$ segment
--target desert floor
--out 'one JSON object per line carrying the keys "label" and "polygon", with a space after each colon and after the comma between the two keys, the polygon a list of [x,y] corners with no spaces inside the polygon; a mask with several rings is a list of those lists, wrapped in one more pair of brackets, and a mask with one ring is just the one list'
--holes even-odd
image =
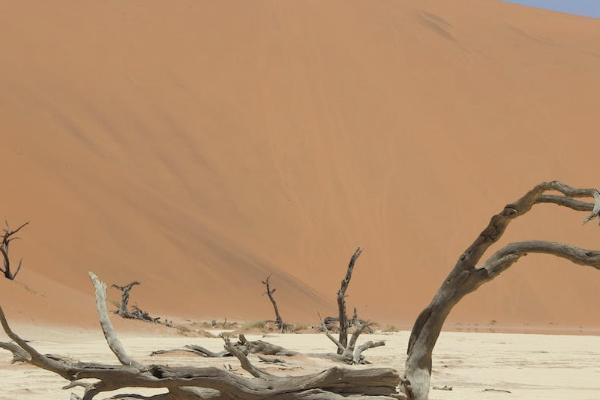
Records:
{"label": "desert floor", "polygon": [[[600,396],[600,336],[584,336],[487,333],[444,333],[437,346],[434,362],[433,387],[452,386],[452,391],[432,390],[432,399],[476,399],[480,400],[491,399],[597,400]],[[100,333],[82,330],[68,332],[63,329],[19,327],[19,331],[44,352],[67,355],[87,361],[115,362]],[[24,365],[9,365],[10,355],[2,351],[0,355],[0,399],[50,400],[68,398],[68,394],[60,389],[66,382],[53,375]],[[153,350],[174,348],[193,343],[218,351],[222,347],[220,339],[160,336],[150,333],[121,333],[121,338],[131,354],[145,362],[223,366],[228,364],[239,370],[235,359],[206,359],[183,353],[173,353],[152,358],[148,354]],[[373,335],[368,339],[386,339],[386,347],[371,350],[367,357],[377,366],[389,366],[401,369],[404,361],[404,352],[409,332]],[[265,340],[305,353],[325,353],[334,349],[325,336],[317,334],[269,334]],[[304,371],[315,371],[327,367],[329,361],[301,356],[290,358],[286,367],[266,367],[279,374],[298,374]],[[492,388],[499,391],[484,391]],[[248,335],[252,339],[260,336]]]}

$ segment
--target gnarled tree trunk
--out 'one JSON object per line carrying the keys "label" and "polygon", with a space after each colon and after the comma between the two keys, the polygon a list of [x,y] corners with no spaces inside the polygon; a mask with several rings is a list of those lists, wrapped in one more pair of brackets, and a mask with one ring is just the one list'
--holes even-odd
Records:
{"label": "gnarled tree trunk", "polygon": [[[484,262],[480,264],[481,259],[490,246],[499,240],[512,220],[527,213],[536,203],[550,203],[570,208],[577,211],[593,211],[594,204],[581,201],[576,198],[594,197],[598,206],[598,197],[596,189],[576,189],[556,181],[540,183],[518,200],[505,206],[499,214],[493,216],[488,225],[459,258],[456,264],[441,286],[429,305],[420,313],[413,327],[408,345],[405,375],[402,383],[407,397],[412,400],[428,400],[432,363],[432,352],[447,317],[455,305],[465,296],[496,277],[521,258],[529,253],[542,253],[564,258],[578,264],[600,269],[600,252],[582,249],[565,244],[543,241],[528,241],[512,243],[499,250]],[[546,194],[550,190],[561,194]]]}

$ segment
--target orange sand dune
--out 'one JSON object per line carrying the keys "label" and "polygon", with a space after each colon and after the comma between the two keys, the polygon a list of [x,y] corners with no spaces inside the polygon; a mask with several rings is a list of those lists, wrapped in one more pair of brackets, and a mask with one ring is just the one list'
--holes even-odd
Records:
{"label": "orange sand dune", "polygon": [[[14,315],[35,320],[83,324],[94,320],[92,292],[85,271],[93,270],[109,283],[140,279],[144,284],[134,292],[134,302],[157,314],[197,317],[267,318],[272,315],[259,281],[272,272],[284,318],[309,320],[334,310],[334,295],[352,250],[359,244],[366,249],[357,266],[348,301],[366,318],[410,322],[427,302],[456,259],[497,210],[541,180],[560,179],[573,185],[599,185],[600,21],[522,7],[493,0],[273,1],[30,1],[4,2],[0,20],[0,158],[3,164],[1,214],[14,224],[32,220],[12,251],[25,265],[18,283],[0,282],[0,301]],[[542,256],[532,255],[458,306],[453,320],[598,326],[600,272]],[[600,228],[595,224],[581,225],[583,215],[545,205],[513,224],[505,240],[539,238],[600,248]]]}

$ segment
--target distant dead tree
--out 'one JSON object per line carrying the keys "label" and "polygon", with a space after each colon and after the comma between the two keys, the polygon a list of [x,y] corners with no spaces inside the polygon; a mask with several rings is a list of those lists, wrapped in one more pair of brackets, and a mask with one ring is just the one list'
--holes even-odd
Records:
{"label": "distant dead tree", "polygon": [[[123,318],[130,319],[135,319],[155,323],[160,323],[160,317],[153,317],[147,312],[142,310],[138,307],[134,305],[131,311],[128,305],[132,288],[138,285],[142,285],[139,281],[134,281],[130,283],[122,286],[113,283],[112,287],[117,289],[121,291],[121,300],[115,313]],[[170,325],[167,321],[165,324]]]}
{"label": "distant dead tree", "polygon": [[7,221],[5,221],[5,227],[2,234],[2,241],[0,245],[0,253],[2,254],[3,262],[3,267],[0,271],[3,273],[5,278],[10,280],[14,280],[20,271],[22,266],[22,258],[19,262],[15,272],[13,272],[12,269],[11,260],[9,254],[9,247],[11,242],[18,239],[17,233],[22,229],[30,223],[28,222],[24,223],[15,229],[11,229]]}
{"label": "distant dead tree", "polygon": [[271,287],[270,281],[271,275],[269,275],[262,283],[265,287],[265,293],[270,301],[273,307],[275,315],[275,323],[277,327],[281,332],[285,332],[286,325],[283,320],[280,314],[277,303],[273,295],[277,289]]}
{"label": "distant dead tree", "polygon": [[[351,256],[345,276],[341,283],[340,288],[337,294],[339,330],[339,342],[344,349],[348,346],[348,328],[350,327],[350,323],[356,318],[356,309],[355,312],[355,317],[351,320],[348,319],[346,307],[346,292],[349,286],[355,264],[357,260],[362,253],[362,250],[359,246]],[[342,354],[343,350],[338,347],[338,354]]]}
{"label": "distant dead tree", "polygon": [[129,313],[129,308],[128,306],[130,297],[130,293],[133,287],[142,284],[136,280],[132,282],[122,286],[115,284],[111,286],[121,291],[121,301],[118,306],[116,313],[121,316],[127,316]]}
{"label": "distant dead tree", "polygon": [[[500,239],[511,221],[526,214],[536,204],[547,203],[569,208],[576,211],[592,211],[591,219],[598,217],[600,198],[596,189],[577,189],[557,181],[540,183],[516,201],[505,206],[500,213],[493,216],[488,225],[475,240],[460,256],[454,267],[446,278],[428,306],[420,313],[413,327],[408,344],[405,373],[402,384],[408,400],[428,400],[432,367],[432,352],[447,317],[455,305],[466,295],[476,290],[481,286],[497,277],[520,259],[530,253],[541,253],[563,258],[577,264],[600,269],[600,251],[584,249],[562,243],[534,240],[511,243],[497,251],[486,260],[481,262],[482,258],[488,249]],[[594,197],[594,203],[585,202],[578,199]]]}

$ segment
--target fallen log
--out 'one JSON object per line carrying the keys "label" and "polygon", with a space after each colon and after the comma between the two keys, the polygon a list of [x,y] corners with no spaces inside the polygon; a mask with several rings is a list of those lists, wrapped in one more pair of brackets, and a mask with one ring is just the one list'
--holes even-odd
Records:
{"label": "fallen log", "polygon": [[[232,400],[253,400],[264,399],[287,400],[333,400],[350,398],[370,400],[389,400],[402,397],[397,392],[400,376],[396,370],[388,368],[361,369],[357,370],[335,367],[316,373],[298,376],[275,376],[254,366],[243,351],[232,344],[225,337],[225,348],[238,359],[242,368],[249,376],[214,367],[174,367],[156,364],[145,365],[130,357],[125,350],[111,324],[106,306],[106,286],[93,274],[89,275],[96,289],[96,305],[105,339],[109,347],[119,361],[120,365],[76,361],[62,356],[42,354],[12,330],[3,311],[0,306],[0,322],[7,336],[13,341],[12,345],[3,344],[1,348],[11,351],[16,359],[59,375],[70,382],[64,389],[79,387],[84,389],[83,398],[72,394],[71,399],[91,400],[102,393],[127,388],[165,388],[169,393],[149,397],[132,394],[124,394],[114,398],[129,400],[137,399],[168,400],[205,400],[209,399]],[[92,384],[89,379],[95,380]]]}
{"label": "fallen log", "polygon": [[[246,355],[251,354],[258,354],[274,356],[293,356],[298,354],[297,352],[289,350],[274,344],[260,340],[252,341],[247,340],[243,334],[239,334],[237,343],[231,344],[241,351]],[[233,357],[234,355],[226,348],[225,350],[218,352],[213,352],[199,345],[186,345],[182,348],[178,348],[167,350],[160,350],[154,351],[149,355],[153,356],[177,352],[189,352],[203,357],[214,358]]]}

